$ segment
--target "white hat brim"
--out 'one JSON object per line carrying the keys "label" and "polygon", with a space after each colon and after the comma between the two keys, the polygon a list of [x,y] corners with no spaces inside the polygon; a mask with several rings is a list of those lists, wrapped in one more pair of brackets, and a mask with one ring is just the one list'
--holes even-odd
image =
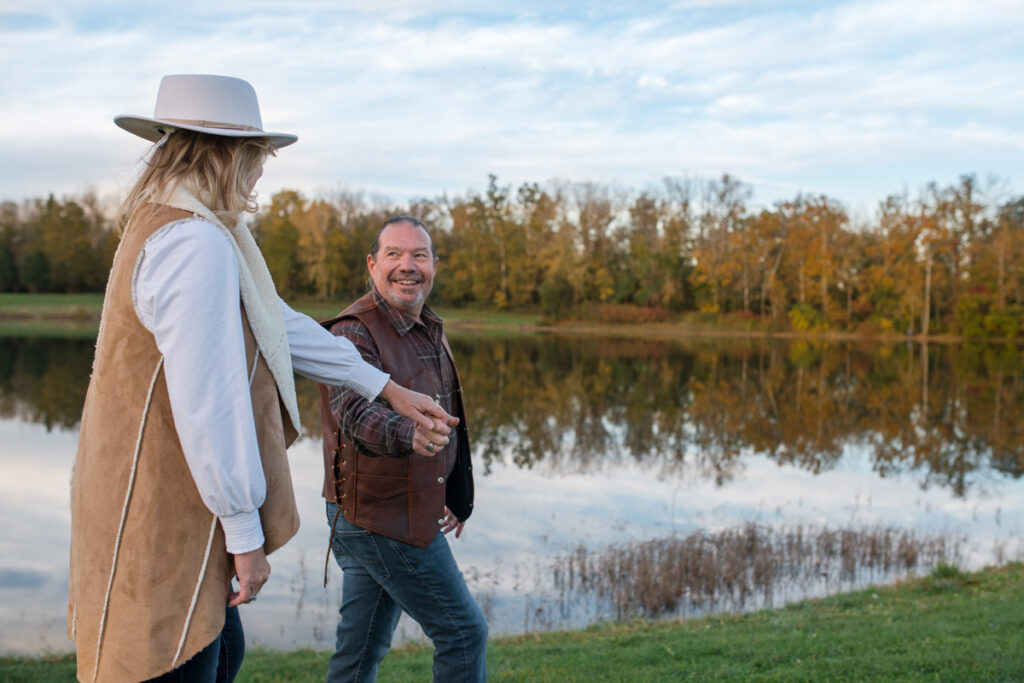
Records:
{"label": "white hat brim", "polygon": [[121,115],[113,117],[115,124],[129,132],[152,142],[158,142],[166,133],[181,129],[227,137],[250,138],[266,138],[274,148],[280,149],[297,141],[298,137],[292,134],[279,133],[198,126],[139,116],[129,115]]}

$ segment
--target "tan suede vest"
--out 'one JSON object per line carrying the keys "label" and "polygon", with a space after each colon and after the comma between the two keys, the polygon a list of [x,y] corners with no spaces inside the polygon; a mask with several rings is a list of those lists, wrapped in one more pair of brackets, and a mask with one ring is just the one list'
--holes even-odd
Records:
{"label": "tan suede vest", "polygon": [[[181,665],[216,638],[223,626],[226,602],[234,569],[218,520],[204,505],[187,466],[173,422],[161,356],[151,333],[138,320],[132,300],[132,281],[137,259],[148,238],[165,225],[192,215],[169,207],[153,207],[138,217],[124,234],[108,283],[94,365],[84,407],[71,487],[71,536],[68,635],[76,644],[79,680],[86,681],[137,681],[151,678]],[[268,554],[280,547],[297,532],[299,521],[285,449],[297,436],[283,410],[274,378],[261,360],[243,308],[247,366],[252,370],[251,395],[268,497],[260,510]]]}

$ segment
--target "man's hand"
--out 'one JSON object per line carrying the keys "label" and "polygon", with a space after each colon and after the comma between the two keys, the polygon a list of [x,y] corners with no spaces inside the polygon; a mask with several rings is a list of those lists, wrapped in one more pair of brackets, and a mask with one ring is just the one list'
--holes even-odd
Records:
{"label": "man's hand", "polygon": [[446,534],[455,529],[455,537],[459,538],[462,532],[465,522],[461,522],[446,506],[444,509],[445,515],[441,528],[442,532]]}
{"label": "man's hand", "polygon": [[389,380],[380,394],[381,398],[385,399],[396,412],[411,419],[421,428],[431,433],[447,436],[452,428],[458,424],[458,418],[451,416],[432,399],[425,395],[405,388]]}
{"label": "man's hand", "polygon": [[253,601],[270,576],[271,568],[262,547],[249,552],[234,555],[234,564],[240,588],[237,592],[233,591],[229,592],[228,608]]}
{"label": "man's hand", "polygon": [[416,423],[412,442],[414,452],[421,455],[431,457],[435,455],[450,442],[450,429],[446,426],[442,432],[435,429],[426,429]]}

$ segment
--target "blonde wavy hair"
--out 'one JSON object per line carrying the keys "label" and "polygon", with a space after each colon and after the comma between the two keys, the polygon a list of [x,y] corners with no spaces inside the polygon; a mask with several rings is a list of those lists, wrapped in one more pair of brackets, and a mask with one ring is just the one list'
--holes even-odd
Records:
{"label": "blonde wavy hair", "polygon": [[159,201],[161,196],[171,192],[180,184],[185,184],[216,215],[227,225],[234,225],[242,212],[254,213],[257,209],[256,194],[252,189],[260,175],[266,158],[274,155],[274,148],[266,138],[242,138],[214,135],[179,129],[167,137],[162,145],[156,146],[145,161],[143,171],[118,211],[118,225],[123,231],[145,205]]}

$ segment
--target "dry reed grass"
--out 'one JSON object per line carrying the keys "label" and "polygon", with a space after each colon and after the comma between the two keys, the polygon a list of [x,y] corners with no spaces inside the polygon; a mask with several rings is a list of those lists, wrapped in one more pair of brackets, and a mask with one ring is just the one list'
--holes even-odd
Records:
{"label": "dry reed grass", "polygon": [[960,556],[961,540],[884,527],[831,529],[802,526],[777,529],[751,523],[714,533],[699,531],[692,534],[609,546],[594,553],[582,544],[553,563],[554,583],[564,610],[580,598],[591,597],[613,608],[618,619],[636,616],[655,617],[685,610],[740,609],[752,605],[771,605],[775,592],[805,584],[824,585],[827,592],[862,578],[876,579],[929,568],[941,562],[956,563]]}

